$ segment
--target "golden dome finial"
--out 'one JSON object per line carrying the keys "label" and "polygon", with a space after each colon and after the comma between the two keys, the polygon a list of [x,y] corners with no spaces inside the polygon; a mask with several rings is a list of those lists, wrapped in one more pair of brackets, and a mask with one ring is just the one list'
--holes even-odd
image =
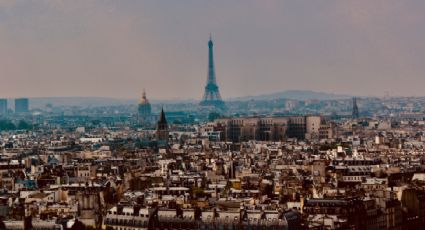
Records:
{"label": "golden dome finial", "polygon": [[146,96],[146,92],[144,88],[143,90],[142,92],[142,96],[139,102],[139,104],[149,104],[149,102]]}

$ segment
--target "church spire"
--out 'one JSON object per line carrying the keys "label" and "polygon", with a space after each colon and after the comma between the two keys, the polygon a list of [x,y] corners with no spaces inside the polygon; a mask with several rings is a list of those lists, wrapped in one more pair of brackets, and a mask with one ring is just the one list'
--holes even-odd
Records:
{"label": "church spire", "polygon": [[163,124],[167,125],[167,122],[163,107],[161,109],[160,118],[158,122],[158,124]]}
{"label": "church spire", "polygon": [[353,119],[359,118],[359,111],[357,103],[357,98],[355,97],[353,97],[352,102],[353,103],[352,116]]}
{"label": "church spire", "polygon": [[169,135],[168,126],[166,118],[163,107],[162,107],[159,120],[158,121],[157,125],[156,134],[157,140],[167,142],[168,140]]}

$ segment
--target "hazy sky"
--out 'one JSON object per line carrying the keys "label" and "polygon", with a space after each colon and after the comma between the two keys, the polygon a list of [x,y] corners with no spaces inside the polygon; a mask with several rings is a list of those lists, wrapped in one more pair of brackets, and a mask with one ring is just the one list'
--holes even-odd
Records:
{"label": "hazy sky", "polygon": [[291,89],[303,89],[346,94],[383,96],[387,91],[392,95],[425,95],[425,0],[314,0],[259,0],[255,1],[209,0],[98,0],[0,0],[0,97],[79,96],[102,96],[124,98],[138,98],[145,87],[150,98],[159,99],[174,99],[201,98],[206,80],[207,68],[207,40],[210,32],[214,40],[216,72],[222,96],[226,98],[245,95],[254,95]]}

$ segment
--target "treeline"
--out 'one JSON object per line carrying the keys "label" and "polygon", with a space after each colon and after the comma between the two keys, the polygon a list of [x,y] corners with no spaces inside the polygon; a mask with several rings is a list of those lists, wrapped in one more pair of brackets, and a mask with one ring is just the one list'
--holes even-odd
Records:
{"label": "treeline", "polygon": [[0,131],[20,130],[28,130],[32,129],[32,125],[23,120],[18,121],[20,122],[15,123],[9,120],[0,120]]}

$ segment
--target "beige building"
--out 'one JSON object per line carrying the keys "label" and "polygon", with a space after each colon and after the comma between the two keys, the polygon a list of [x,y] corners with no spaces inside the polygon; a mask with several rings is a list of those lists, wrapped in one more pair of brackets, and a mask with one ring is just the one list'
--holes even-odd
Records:
{"label": "beige building", "polygon": [[219,132],[221,141],[232,141],[236,142],[253,140],[264,141],[281,141],[286,138],[313,139],[333,138],[333,126],[327,122],[320,116],[291,116],[289,117],[261,117],[233,118],[224,118],[216,120],[213,124],[208,124],[208,128],[210,131]]}

